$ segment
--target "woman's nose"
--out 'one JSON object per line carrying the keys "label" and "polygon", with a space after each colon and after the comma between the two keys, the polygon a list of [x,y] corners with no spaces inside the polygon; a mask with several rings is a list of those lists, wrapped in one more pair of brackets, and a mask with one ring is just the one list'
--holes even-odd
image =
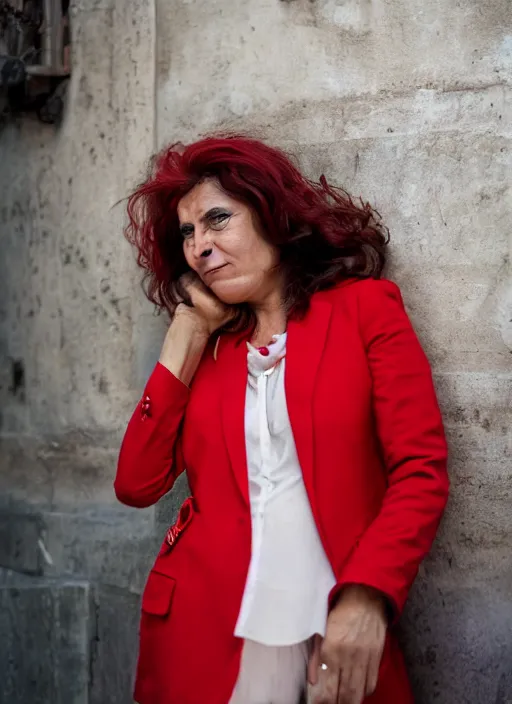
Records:
{"label": "woman's nose", "polygon": [[194,243],[194,256],[197,258],[206,258],[211,255],[212,251],[212,244],[209,237],[207,237],[200,235],[198,236],[196,235]]}

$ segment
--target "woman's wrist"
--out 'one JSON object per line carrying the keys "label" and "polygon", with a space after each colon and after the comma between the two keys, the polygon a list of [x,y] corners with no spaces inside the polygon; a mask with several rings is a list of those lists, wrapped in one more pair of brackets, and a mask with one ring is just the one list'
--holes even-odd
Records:
{"label": "woman's wrist", "polygon": [[159,362],[185,384],[190,385],[209,338],[209,333],[206,326],[193,315],[188,315],[185,311],[176,314],[170,326],[165,338],[160,356]]}
{"label": "woman's wrist", "polygon": [[346,603],[349,602],[356,604],[369,606],[382,613],[385,618],[388,610],[388,603],[385,595],[376,589],[363,584],[347,584],[341,591],[333,607],[336,608],[342,600]]}

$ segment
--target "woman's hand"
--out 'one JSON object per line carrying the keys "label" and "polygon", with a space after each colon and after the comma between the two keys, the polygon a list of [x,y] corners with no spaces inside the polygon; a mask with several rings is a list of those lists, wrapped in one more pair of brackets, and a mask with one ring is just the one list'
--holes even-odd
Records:
{"label": "woman's hand", "polygon": [[180,318],[184,316],[193,321],[197,326],[198,331],[202,331],[209,337],[211,334],[231,320],[236,315],[236,310],[234,306],[230,306],[223,304],[201,280],[198,275],[193,272],[189,272],[182,276],[180,282],[186,290],[191,299],[193,306],[191,307],[181,302],[177,307],[174,314],[174,318]]}
{"label": "woman's hand", "polygon": [[386,637],[387,623],[385,599],[377,591],[362,585],[350,585],[343,590],[339,599],[328,616],[325,639],[316,638],[308,669],[308,679],[311,685],[311,704],[361,704],[365,697],[373,693],[377,685],[378,674]]}
{"label": "woman's hand", "polygon": [[195,273],[185,274],[181,282],[192,300],[192,307],[183,303],[178,304],[174,313],[173,319],[165,338],[159,360],[164,366],[187,386],[191,383],[211,334],[230,320],[235,315],[235,309],[222,303],[201,281]]}

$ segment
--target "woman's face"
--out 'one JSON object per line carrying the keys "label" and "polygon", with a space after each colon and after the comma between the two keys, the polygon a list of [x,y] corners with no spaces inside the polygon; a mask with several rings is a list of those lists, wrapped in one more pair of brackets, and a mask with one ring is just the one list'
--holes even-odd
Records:
{"label": "woman's face", "polygon": [[196,185],[178,204],[178,214],[183,241],[183,249],[187,263],[220,300],[227,304],[236,304],[244,302],[256,305],[263,302],[277,288],[279,277],[277,266],[279,261],[277,249],[263,239],[261,227],[250,207],[226,194],[213,178]]}

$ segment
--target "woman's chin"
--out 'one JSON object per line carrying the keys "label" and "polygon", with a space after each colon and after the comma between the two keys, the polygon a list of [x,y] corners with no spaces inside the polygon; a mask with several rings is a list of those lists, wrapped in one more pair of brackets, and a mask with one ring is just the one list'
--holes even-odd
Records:
{"label": "woman's chin", "polygon": [[210,289],[220,301],[227,305],[238,305],[247,301],[247,293],[242,286],[231,284],[227,281],[218,281],[211,284]]}

